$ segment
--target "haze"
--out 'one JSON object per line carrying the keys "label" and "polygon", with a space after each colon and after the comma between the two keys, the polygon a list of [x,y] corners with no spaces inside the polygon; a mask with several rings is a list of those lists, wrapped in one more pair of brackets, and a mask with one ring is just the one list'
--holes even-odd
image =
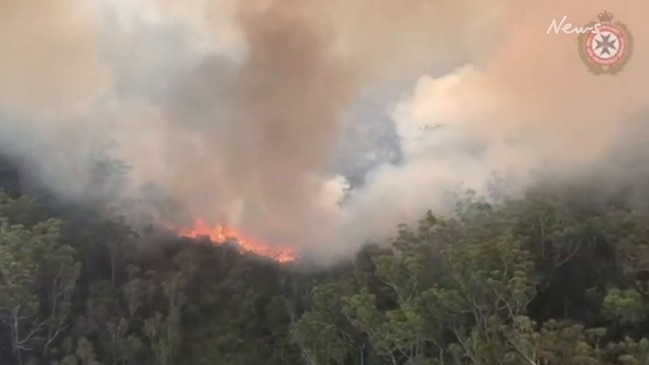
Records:
{"label": "haze", "polygon": [[[430,208],[443,212],[452,202],[449,197],[459,184],[485,194],[494,171],[507,176],[507,193],[515,194],[541,178],[567,178],[595,171],[614,172],[616,178],[601,184],[616,184],[645,171],[649,130],[646,122],[647,98],[649,25],[644,19],[649,2],[638,0],[615,3],[597,0],[584,1],[372,0],[253,1],[147,0],[117,2],[106,0],[65,0],[32,2],[2,1],[0,5],[0,142],[1,151],[20,161],[32,176],[70,200],[110,202],[106,210],[127,215],[135,225],[165,222],[189,226],[195,218],[234,225],[253,235],[323,258],[352,253],[368,239],[387,239],[398,223],[413,221]],[[608,10],[634,34],[633,58],[619,75],[591,75],[578,56],[576,35],[546,33],[551,20],[566,17],[577,26],[593,21],[602,10]],[[97,163],[106,159],[121,161],[130,167],[125,179],[97,179]]]}

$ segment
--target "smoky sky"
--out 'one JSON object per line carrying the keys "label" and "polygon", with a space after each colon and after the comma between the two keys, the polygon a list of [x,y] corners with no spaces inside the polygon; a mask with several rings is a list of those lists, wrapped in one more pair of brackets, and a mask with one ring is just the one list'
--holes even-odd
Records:
{"label": "smoky sky", "polygon": [[[197,218],[234,225],[266,240],[292,246],[324,258],[352,252],[367,239],[390,237],[397,223],[414,221],[429,207],[442,212],[449,206],[448,192],[462,185],[485,193],[496,170],[510,177],[512,194],[544,176],[564,178],[592,171],[614,171],[618,178],[605,180],[612,185],[639,178],[649,136],[643,113],[648,105],[645,88],[649,28],[642,16],[648,5],[639,0],[614,5],[602,0],[564,2],[448,0],[316,0],[312,1],[148,0],[119,3],[106,0],[69,0],[26,5],[8,0],[0,4],[0,48],[0,151],[26,163],[31,173],[65,198],[93,200],[99,195],[136,222],[143,215],[185,226]],[[626,24],[634,36],[633,58],[620,75],[596,76],[588,72],[578,56],[575,34],[546,34],[550,21],[566,16],[574,24],[586,24],[605,8]],[[99,161],[128,166],[123,179],[97,179]],[[614,163],[614,156],[624,156],[625,163]]]}

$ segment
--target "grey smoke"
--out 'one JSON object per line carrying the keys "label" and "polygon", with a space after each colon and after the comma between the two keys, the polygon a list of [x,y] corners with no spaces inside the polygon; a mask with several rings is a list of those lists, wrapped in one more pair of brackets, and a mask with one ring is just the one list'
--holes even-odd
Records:
{"label": "grey smoke", "polygon": [[[390,237],[397,223],[415,221],[426,209],[447,210],[449,193],[461,184],[487,194],[494,171],[507,175],[511,194],[545,176],[564,178],[597,170],[612,171],[624,182],[636,179],[641,160],[649,140],[646,124],[632,125],[636,113],[648,106],[645,90],[648,30],[643,18],[644,1],[631,0],[611,11],[631,28],[636,40],[633,59],[624,72],[614,77],[595,77],[587,72],[577,55],[574,36],[545,34],[551,19],[567,14],[575,23],[588,22],[607,4],[600,0],[578,3],[517,1],[379,0],[250,1],[146,0],[118,4],[107,0],[41,2],[42,12],[12,1],[0,5],[0,48],[0,151],[24,162],[33,175],[67,198],[108,202],[112,212],[124,212],[138,225],[146,218],[186,225],[199,216],[213,223],[230,223],[266,240],[292,246],[322,258],[352,252],[367,239]],[[110,180],[115,167],[126,169],[118,180]],[[624,163],[612,162],[613,155],[625,155]],[[630,134],[638,145],[628,144]]]}

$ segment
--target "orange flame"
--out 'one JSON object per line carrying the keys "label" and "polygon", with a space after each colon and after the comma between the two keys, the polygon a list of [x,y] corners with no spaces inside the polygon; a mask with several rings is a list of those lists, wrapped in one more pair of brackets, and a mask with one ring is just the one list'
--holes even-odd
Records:
{"label": "orange flame", "polygon": [[297,257],[296,253],[289,248],[272,246],[248,236],[234,228],[229,226],[217,225],[213,227],[208,226],[202,219],[197,219],[192,228],[178,230],[179,234],[184,237],[195,238],[208,236],[214,243],[221,244],[230,239],[235,240],[244,251],[251,252],[263,256],[271,258],[280,263],[285,263],[295,261]]}

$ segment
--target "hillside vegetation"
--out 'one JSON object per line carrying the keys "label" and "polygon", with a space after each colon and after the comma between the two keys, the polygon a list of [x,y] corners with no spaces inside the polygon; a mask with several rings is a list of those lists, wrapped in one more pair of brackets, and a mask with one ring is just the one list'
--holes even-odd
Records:
{"label": "hillside vegetation", "polygon": [[442,218],[429,211],[416,226],[400,226],[400,235],[390,244],[364,246],[353,260],[325,270],[307,271],[238,252],[236,248],[179,238],[164,239],[135,232],[119,218],[107,220],[77,208],[53,209],[44,199],[4,192],[0,196],[0,365],[120,365],[407,365],[506,365],[649,364],[649,222],[641,212],[633,210],[621,200],[589,195],[584,199],[550,189],[531,191],[523,198],[492,205],[471,194],[458,204],[455,217]]}

